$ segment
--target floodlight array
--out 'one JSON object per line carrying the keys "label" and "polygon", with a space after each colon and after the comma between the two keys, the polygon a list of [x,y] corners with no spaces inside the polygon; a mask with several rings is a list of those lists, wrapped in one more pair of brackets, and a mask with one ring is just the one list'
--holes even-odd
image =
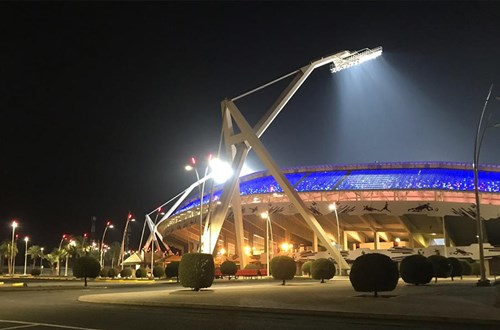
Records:
{"label": "floodlight array", "polygon": [[347,51],[340,53],[332,59],[333,61],[330,66],[331,73],[335,73],[348,68],[367,61],[376,58],[382,54],[382,47],[378,47],[373,49],[366,48],[358,51],[353,52]]}

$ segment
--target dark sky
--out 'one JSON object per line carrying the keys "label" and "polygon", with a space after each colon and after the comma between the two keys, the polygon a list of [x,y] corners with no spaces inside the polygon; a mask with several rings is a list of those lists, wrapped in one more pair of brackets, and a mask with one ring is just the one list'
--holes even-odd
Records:
{"label": "dark sky", "polygon": [[[119,240],[127,212],[131,210],[142,221],[144,214],[181,191],[193,181],[193,174],[183,171],[189,156],[204,157],[217,149],[221,124],[220,100],[235,96],[303,66],[315,59],[346,49],[384,46],[384,56],[333,76],[326,65],[314,73],[263,136],[263,140],[280,166],[397,161],[448,161],[471,162],[475,127],[490,83],[499,83],[493,93],[500,96],[500,3],[413,3],[409,2],[301,3],[57,3],[2,3],[0,10],[0,240],[9,239],[11,231],[10,222],[15,217],[20,223],[19,234],[32,236],[34,243],[51,247],[57,245],[63,233],[79,235],[90,231],[90,216],[98,217],[97,232],[101,236],[105,220],[110,218],[118,227],[109,233],[109,240]],[[258,120],[285,86],[285,82],[236,102],[252,124]],[[499,140],[500,130],[490,130],[486,136],[481,158],[483,162],[500,164]],[[492,120],[500,121],[499,101],[491,101],[491,110],[499,110]],[[252,154],[248,165],[255,169],[262,169],[258,161]],[[138,242],[142,223],[133,226],[134,240]]]}

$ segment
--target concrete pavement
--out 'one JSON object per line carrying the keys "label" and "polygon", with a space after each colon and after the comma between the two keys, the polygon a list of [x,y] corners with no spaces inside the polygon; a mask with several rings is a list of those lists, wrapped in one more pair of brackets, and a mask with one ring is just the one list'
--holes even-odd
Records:
{"label": "concrete pavement", "polygon": [[500,308],[494,306],[500,298],[500,286],[481,288],[475,286],[477,279],[472,277],[467,279],[454,281],[440,279],[437,284],[418,286],[407,285],[401,281],[395,291],[381,293],[381,297],[375,298],[369,294],[359,293],[353,290],[347,277],[338,277],[323,284],[316,281],[302,278],[288,281],[286,286],[281,286],[280,281],[258,280],[234,281],[216,280],[211,288],[195,292],[179,286],[170,286],[142,292],[83,295],[78,299],[83,302],[161,307],[181,307],[212,309],[236,310],[241,309],[249,311],[340,316],[420,320],[435,322],[490,325],[494,327],[500,325]]}

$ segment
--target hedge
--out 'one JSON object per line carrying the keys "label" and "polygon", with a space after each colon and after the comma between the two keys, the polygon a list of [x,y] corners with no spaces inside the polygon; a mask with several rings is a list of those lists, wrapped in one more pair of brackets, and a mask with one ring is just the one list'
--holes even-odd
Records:
{"label": "hedge", "polygon": [[400,274],[404,282],[417,285],[429,283],[432,279],[433,275],[433,266],[431,262],[425,256],[419,255],[412,255],[405,258],[401,261],[400,268]]}
{"label": "hedge", "polygon": [[274,279],[282,280],[282,285],[286,285],[286,280],[293,280],[296,270],[295,260],[290,257],[286,256],[278,256],[273,258],[270,262],[270,271]]}
{"label": "hedge", "polygon": [[193,291],[198,291],[202,288],[206,288],[211,286],[214,280],[215,274],[215,267],[213,257],[211,254],[197,253],[188,253],[183,255],[182,259],[179,266],[179,275],[180,281],[183,287],[188,287],[193,289]]}
{"label": "hedge", "polygon": [[385,291],[391,291],[396,288],[399,276],[397,265],[386,255],[375,253],[370,253],[358,257],[353,264],[349,276],[350,281],[355,291],[362,292],[374,292],[374,296],[378,298],[378,292]]}
{"label": "hedge", "polygon": [[322,284],[323,282],[324,284],[324,280],[333,278],[335,275],[336,270],[334,262],[328,259],[324,258],[320,258],[312,262],[310,269],[311,274],[313,279],[320,279]]}

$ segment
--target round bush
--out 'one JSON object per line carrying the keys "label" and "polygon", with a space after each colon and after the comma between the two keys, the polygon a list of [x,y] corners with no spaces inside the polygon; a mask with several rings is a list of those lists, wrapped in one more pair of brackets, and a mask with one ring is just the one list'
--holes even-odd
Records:
{"label": "round bush", "polygon": [[180,281],[183,287],[188,287],[193,289],[193,291],[198,291],[202,288],[206,288],[211,286],[214,280],[215,274],[215,266],[212,254],[196,253],[188,253],[183,255],[179,267],[179,275]]}
{"label": "round bush", "polygon": [[159,265],[155,265],[153,269],[153,276],[156,278],[161,278],[165,276],[165,269],[161,266]]}
{"label": "round bush", "polygon": [[177,278],[177,282],[179,282],[179,277],[178,279],[179,273],[179,261],[174,261],[167,264],[167,265],[165,269],[166,276],[170,278],[175,277]]}
{"label": "round bush", "polygon": [[141,267],[142,268],[138,268],[135,273],[135,277],[138,278],[145,278],[149,275],[148,274],[146,269]]}
{"label": "round bush", "polygon": [[121,270],[120,275],[122,278],[128,278],[132,276],[132,269],[130,268],[123,268],[125,269]]}
{"label": "round bush", "polygon": [[305,274],[309,276],[311,276],[311,267],[312,261],[306,261],[302,266],[302,270],[303,274]]}
{"label": "round bush", "polygon": [[31,271],[31,275],[34,276],[40,276],[41,272],[41,269],[39,268],[33,268]]}
{"label": "round bush", "polygon": [[325,279],[330,279],[334,277],[336,270],[334,262],[325,258],[320,258],[314,261],[313,261],[310,267],[310,272],[313,279],[320,279],[323,284]]}
{"label": "round bush", "polygon": [[76,259],[73,268],[73,275],[78,278],[84,278],[85,287],[87,285],[87,278],[96,278],[99,274],[101,267],[99,261],[93,257],[88,256],[84,256]]}
{"label": "round bush", "polygon": [[99,273],[99,276],[104,278],[108,277],[109,269],[110,268],[104,267],[106,268],[102,268]]}
{"label": "round bush", "polygon": [[450,276],[452,271],[452,267],[446,257],[438,255],[434,255],[427,258],[432,263],[433,267],[433,277],[435,277],[435,281],[437,282],[437,278],[446,278]]}
{"label": "round bush", "polygon": [[274,279],[283,280],[282,285],[286,285],[286,280],[293,280],[296,270],[296,266],[295,261],[291,257],[285,256],[278,256],[273,258],[270,262],[270,271]]}
{"label": "round bush", "polygon": [[115,278],[119,273],[116,269],[112,268],[110,268],[108,272],[108,275],[107,276],[111,278]]}
{"label": "round bush", "polygon": [[433,275],[433,266],[431,262],[424,256],[420,255],[412,255],[403,259],[400,265],[400,272],[401,276],[405,283],[415,284],[416,285],[429,283],[432,279]]}
{"label": "round bush", "polygon": [[221,264],[220,269],[221,273],[226,276],[233,276],[235,275],[237,271],[237,267],[236,263],[226,260],[228,261],[225,261]]}
{"label": "round bush", "polygon": [[361,255],[353,263],[349,276],[350,281],[355,291],[362,292],[374,292],[374,296],[377,297],[379,292],[384,291],[391,291],[396,288],[399,276],[397,265],[386,255],[375,253]]}
{"label": "round bush", "polygon": [[462,274],[465,275],[472,275],[472,268],[471,263],[465,260],[460,260],[459,259],[462,270]]}
{"label": "round bush", "polygon": [[456,258],[452,257],[448,257],[447,259],[452,268],[451,274],[450,275],[453,281],[454,277],[460,277],[463,275],[462,271],[462,267],[459,260]]}

